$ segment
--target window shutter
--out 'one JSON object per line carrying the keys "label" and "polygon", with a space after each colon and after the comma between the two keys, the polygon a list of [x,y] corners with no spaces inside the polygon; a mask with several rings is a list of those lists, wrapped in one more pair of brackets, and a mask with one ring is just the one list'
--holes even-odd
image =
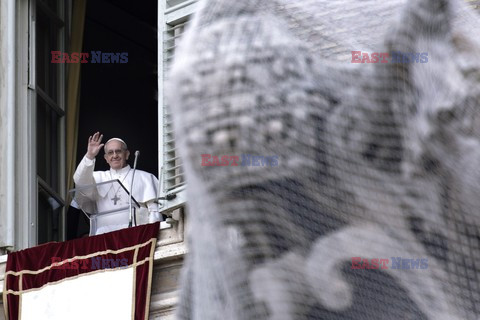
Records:
{"label": "window shutter", "polygon": [[[178,155],[173,128],[172,115],[169,107],[164,100],[162,124],[163,130],[163,190],[167,192],[171,191],[185,184],[184,174],[181,160]],[[184,30],[185,22],[171,26],[167,25],[164,37],[164,82],[168,81],[167,75],[175,54],[175,49]]]}
{"label": "window shutter", "polygon": [[[191,15],[195,9],[197,1],[189,0],[168,0],[164,2],[163,23],[163,41],[161,77],[163,81],[163,89],[168,81],[168,75],[175,56],[175,52],[187,24]],[[161,181],[163,194],[172,193],[183,189],[186,183],[182,163],[178,153],[173,130],[172,113],[162,92],[161,96],[163,100],[161,110],[162,117],[160,121],[161,125],[160,132],[162,143],[161,165],[162,165]]]}

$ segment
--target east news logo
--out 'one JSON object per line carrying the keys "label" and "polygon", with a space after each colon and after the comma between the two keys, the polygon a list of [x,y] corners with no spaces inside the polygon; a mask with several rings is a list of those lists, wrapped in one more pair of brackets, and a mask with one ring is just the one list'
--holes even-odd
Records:
{"label": "east news logo", "polygon": [[208,154],[201,154],[202,161],[201,162],[201,166],[229,166],[268,167],[277,167],[279,164],[279,155],[258,155],[242,154],[241,156],[235,155],[224,155],[220,156]]}
{"label": "east news logo", "polygon": [[105,63],[109,64],[122,63],[120,64],[128,63],[128,52],[113,52],[91,51],[90,53],[86,52],[76,52],[70,53],[58,51],[51,51],[51,63]]}
{"label": "east news logo", "polygon": [[352,261],[351,269],[400,269],[405,270],[424,269],[428,269],[428,258],[413,258],[391,257],[391,259],[385,258],[371,258],[373,259],[358,257],[351,257],[351,263]]}
{"label": "east news logo", "polygon": [[124,268],[128,267],[128,261],[126,258],[118,259],[113,259],[97,257],[93,257],[85,259],[70,259],[64,260],[59,257],[52,257],[51,260],[53,269],[69,270],[80,269],[84,270],[89,269],[93,270],[102,269]]}
{"label": "east news logo", "polygon": [[388,52],[375,52],[371,53],[359,51],[351,51],[352,58],[351,63],[396,63],[400,64],[421,63],[428,63],[428,52],[406,52],[394,51],[390,53]]}

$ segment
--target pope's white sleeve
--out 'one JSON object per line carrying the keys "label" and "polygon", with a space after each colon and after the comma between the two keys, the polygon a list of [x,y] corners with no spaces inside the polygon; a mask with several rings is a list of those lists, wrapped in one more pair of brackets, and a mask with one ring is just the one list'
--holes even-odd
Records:
{"label": "pope's white sleeve", "polygon": [[91,160],[84,156],[84,157],[79,164],[75,172],[73,177],[74,181],[77,186],[83,185],[87,185],[95,183],[94,177],[93,175],[94,169],[95,159]]}
{"label": "pope's white sleeve", "polygon": [[149,213],[149,223],[152,223],[158,221],[163,221],[162,216],[159,212],[158,203],[155,202],[155,200],[151,200],[146,203]]}

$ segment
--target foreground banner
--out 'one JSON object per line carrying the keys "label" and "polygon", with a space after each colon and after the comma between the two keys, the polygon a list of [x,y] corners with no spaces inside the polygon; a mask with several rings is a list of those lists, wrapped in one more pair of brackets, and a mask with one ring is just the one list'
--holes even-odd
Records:
{"label": "foreground banner", "polygon": [[148,319],[154,253],[159,227],[158,223],[143,225],[86,238],[58,243],[50,243],[8,254],[3,293],[6,320],[15,320],[46,319],[50,320],[79,319]]}

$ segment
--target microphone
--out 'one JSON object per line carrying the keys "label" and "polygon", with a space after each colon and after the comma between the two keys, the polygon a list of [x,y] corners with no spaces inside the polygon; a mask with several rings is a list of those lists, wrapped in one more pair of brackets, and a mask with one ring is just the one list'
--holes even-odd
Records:
{"label": "microphone", "polygon": [[136,152],[135,150],[134,156],[135,154],[134,165],[134,171],[136,168],[136,166],[139,154],[140,154],[140,152],[138,149]]}
{"label": "microphone", "polygon": [[140,152],[137,150],[134,155],[135,155],[134,163],[133,167],[131,184],[130,189],[129,208],[130,212],[129,221],[129,227],[132,227],[132,219],[136,227],[136,219],[135,208],[132,208],[133,188],[135,174],[137,162]]}

